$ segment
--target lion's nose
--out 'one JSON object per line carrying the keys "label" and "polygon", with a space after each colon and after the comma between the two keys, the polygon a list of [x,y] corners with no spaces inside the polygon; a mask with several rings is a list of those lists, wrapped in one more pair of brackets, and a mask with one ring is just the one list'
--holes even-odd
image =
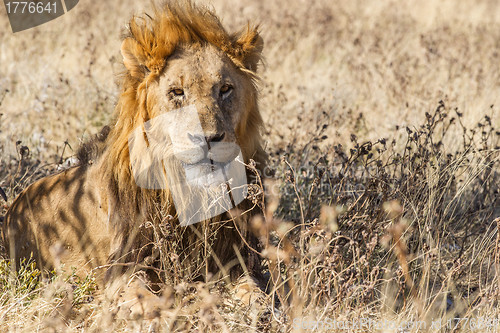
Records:
{"label": "lion's nose", "polygon": [[188,136],[191,142],[198,146],[202,146],[206,144],[208,144],[216,142],[220,142],[224,139],[225,135],[225,133],[211,135],[209,136],[204,136],[200,134],[190,134],[189,132]]}
{"label": "lion's nose", "polygon": [[225,135],[225,133],[220,133],[222,134],[216,134],[206,137],[205,138],[207,142],[207,143],[220,142],[224,139]]}

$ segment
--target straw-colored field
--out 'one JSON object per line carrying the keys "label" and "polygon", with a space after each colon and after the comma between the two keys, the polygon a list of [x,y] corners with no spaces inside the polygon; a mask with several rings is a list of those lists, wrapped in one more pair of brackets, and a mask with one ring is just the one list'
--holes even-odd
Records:
{"label": "straw-colored field", "polygon": [[[237,31],[250,22],[260,23],[265,62],[260,68],[260,109],[266,124],[264,136],[274,175],[268,191],[274,218],[267,221],[272,235],[267,254],[289,242],[295,248],[285,247],[278,257],[282,276],[295,295],[288,305],[268,302],[258,316],[232,301],[232,297],[212,284],[193,284],[190,280],[169,290],[163,310],[154,323],[162,331],[279,331],[400,332],[405,325],[409,332],[452,332],[455,327],[458,331],[493,332],[500,331],[500,234],[500,160],[500,4],[493,0],[346,1],[262,1],[215,1],[211,3],[229,31]],[[72,157],[81,143],[108,123],[120,92],[117,77],[123,70],[120,52],[121,37],[131,16],[151,8],[149,3],[129,0],[81,1],[73,11],[40,27],[12,34],[4,7],[0,5],[0,186],[8,196],[7,203],[0,198],[0,218],[20,191],[37,178],[75,162]],[[0,332],[146,331],[151,323],[143,318],[123,319],[93,286],[92,281],[55,277],[53,282],[35,280],[36,270],[32,266],[14,276],[4,261],[0,266]],[[269,294],[284,300],[283,290],[277,288]],[[294,229],[282,234],[285,227]]]}

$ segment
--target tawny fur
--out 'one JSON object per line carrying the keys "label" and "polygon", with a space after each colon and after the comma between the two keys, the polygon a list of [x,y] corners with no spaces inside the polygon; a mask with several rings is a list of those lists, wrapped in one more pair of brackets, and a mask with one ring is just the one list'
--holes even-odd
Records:
{"label": "tawny fur", "polygon": [[[2,234],[8,251],[15,262],[32,255],[45,268],[52,268],[61,260],[68,266],[76,266],[82,274],[99,267],[111,278],[116,267],[121,274],[123,268],[135,268],[153,264],[160,269],[160,277],[165,279],[176,264],[190,280],[227,271],[236,279],[243,271],[234,248],[240,252],[251,275],[260,277],[260,259],[257,253],[258,242],[248,229],[250,217],[259,211],[247,199],[239,205],[239,209],[189,227],[179,227],[169,190],[147,190],[137,186],[132,175],[128,145],[128,139],[133,130],[155,116],[155,106],[162,102],[159,83],[167,75],[176,76],[169,65],[173,58],[191,65],[191,57],[211,57],[230,74],[241,91],[232,111],[238,114],[239,120],[234,129],[234,137],[242,152],[245,162],[254,159],[259,169],[264,167],[266,157],[261,145],[260,133],[262,121],[257,105],[256,70],[263,44],[256,28],[248,27],[236,34],[227,33],[216,16],[208,9],[196,6],[188,1],[168,3],[155,9],[152,16],[132,18],[121,48],[126,70],[123,79],[121,93],[110,128],[95,141],[84,146],[79,156],[83,163],[79,166],[40,180],[24,190],[11,206],[7,214]],[[207,125],[219,121],[215,110],[211,111],[212,105],[205,105]],[[177,252],[170,259],[166,250]],[[165,260],[171,260],[173,265],[165,265]]]}

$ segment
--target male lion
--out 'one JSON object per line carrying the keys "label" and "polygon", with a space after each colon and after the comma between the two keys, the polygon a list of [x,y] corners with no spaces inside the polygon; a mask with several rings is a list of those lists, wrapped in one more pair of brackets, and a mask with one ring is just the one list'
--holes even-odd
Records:
{"label": "male lion", "polygon": [[[122,90],[108,134],[104,131],[99,139],[84,146],[80,165],[36,182],[23,191],[8,210],[3,229],[3,238],[14,262],[33,256],[43,268],[52,268],[60,262],[83,273],[93,269],[109,280],[125,269],[154,266],[162,279],[170,279],[168,272],[192,279],[208,279],[215,274],[228,273],[234,282],[247,270],[255,279],[262,278],[257,240],[249,230],[249,219],[259,210],[247,199],[235,201],[234,192],[230,198],[237,209],[225,210],[196,224],[181,227],[178,216],[189,215],[188,209],[198,205],[204,209],[213,203],[201,201],[223,192],[222,188],[231,181],[225,173],[229,163],[235,163],[239,154],[247,165],[252,158],[261,171],[267,158],[261,146],[260,130],[263,124],[257,105],[256,70],[261,57],[263,42],[256,29],[248,27],[239,33],[227,34],[216,15],[209,10],[187,2],[170,2],[155,10],[153,15],[132,19],[121,47],[126,72],[123,77]],[[173,197],[173,186],[191,191],[177,200]],[[214,172],[224,173],[224,177],[213,176]],[[194,114],[196,118],[185,120]],[[176,117],[165,117],[175,113]],[[169,251],[176,251],[171,257]]]}

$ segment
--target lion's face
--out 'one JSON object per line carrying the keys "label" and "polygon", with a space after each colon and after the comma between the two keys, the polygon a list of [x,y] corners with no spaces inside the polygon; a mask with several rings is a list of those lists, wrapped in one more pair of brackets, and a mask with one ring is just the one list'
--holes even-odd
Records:
{"label": "lion's face", "polygon": [[[238,33],[228,34],[214,15],[194,15],[188,11],[170,10],[165,13],[159,13],[158,17],[145,20],[132,20],[129,26],[130,34],[122,43],[121,51],[127,72],[124,83],[124,92],[120,99],[118,122],[112,136],[120,153],[115,156],[120,163],[127,163],[126,159],[130,158],[130,168],[120,170],[132,170],[136,183],[140,188],[155,189],[172,189],[172,185],[179,182],[191,186],[207,188],[224,184],[231,185],[227,180],[246,172],[242,162],[247,161],[261,151],[259,130],[263,124],[257,105],[257,91],[254,83],[255,75],[263,44],[256,28],[247,28]],[[118,179],[129,179],[125,171]],[[129,145],[126,151],[122,145],[126,139]],[[168,179],[163,182],[164,174]],[[242,169],[236,168],[237,163]]]}
{"label": "lion's face", "polygon": [[171,154],[182,163],[188,179],[194,180],[195,184],[206,186],[218,181],[212,177],[240,154],[240,147],[236,133],[246,108],[244,96],[246,79],[240,71],[223,52],[211,45],[179,48],[168,60],[166,67],[158,79],[147,88],[150,119],[165,117],[163,121],[157,122],[155,132],[171,133],[162,137],[164,145],[171,147],[166,152]]}

